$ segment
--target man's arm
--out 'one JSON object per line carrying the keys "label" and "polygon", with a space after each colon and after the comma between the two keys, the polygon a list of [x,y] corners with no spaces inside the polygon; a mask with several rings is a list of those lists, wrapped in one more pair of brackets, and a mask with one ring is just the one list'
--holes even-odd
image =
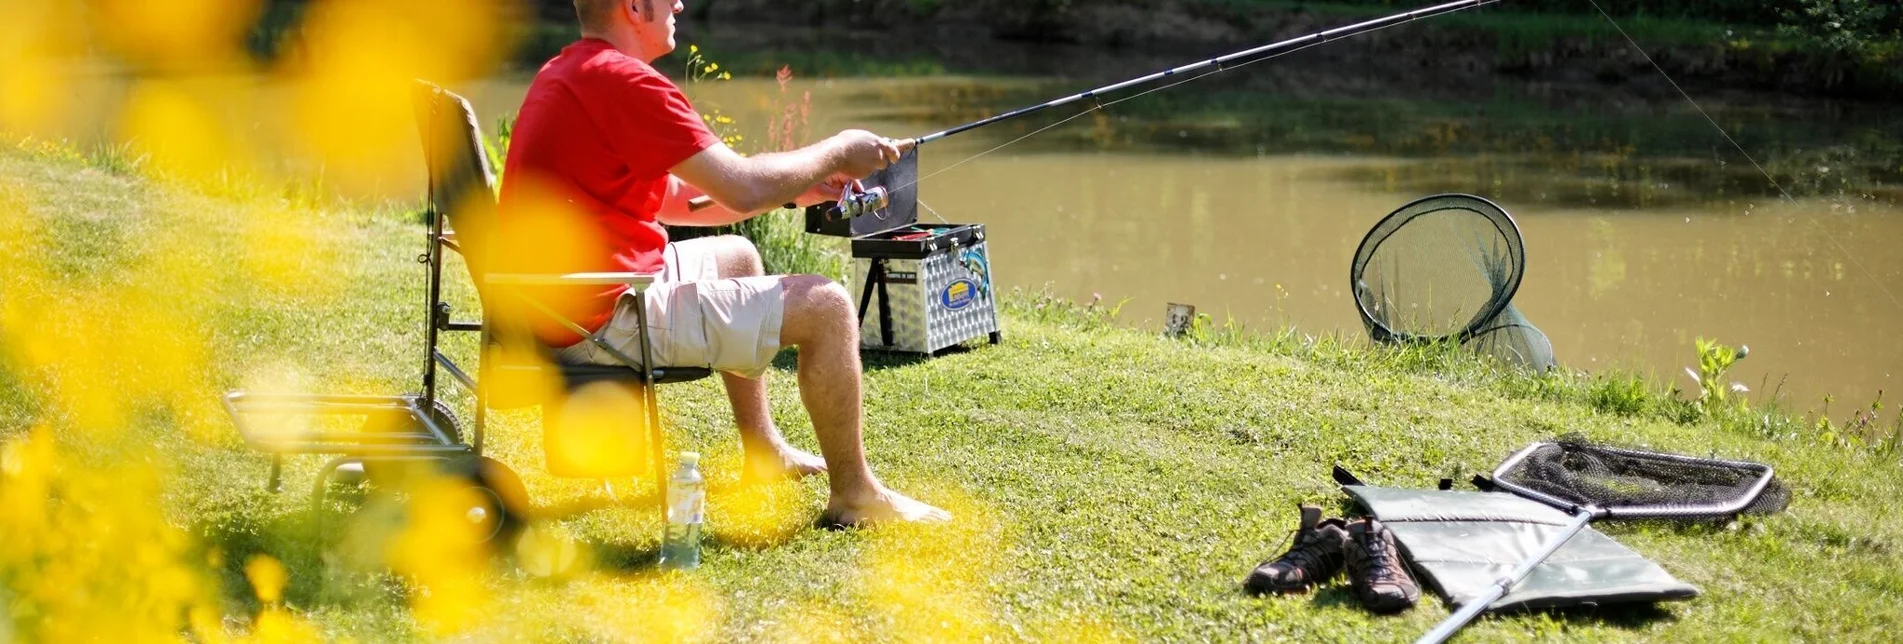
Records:
{"label": "man's arm", "polygon": [[[862,130],[848,130],[823,141],[794,151],[743,157],[720,143],[707,148],[669,170],[681,180],[672,182],[658,218],[665,223],[676,225],[716,226],[738,222],[763,211],[805,196],[814,186],[838,173],[862,178],[900,158],[900,144]],[[716,206],[693,211],[686,202],[703,194],[714,199]]]}

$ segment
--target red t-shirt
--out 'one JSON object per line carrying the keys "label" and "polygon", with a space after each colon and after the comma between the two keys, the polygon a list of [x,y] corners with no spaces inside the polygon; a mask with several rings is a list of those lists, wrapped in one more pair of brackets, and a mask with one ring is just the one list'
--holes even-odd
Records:
{"label": "red t-shirt", "polygon": [[[541,68],[529,88],[514,126],[500,196],[493,263],[503,272],[553,273],[626,271],[660,272],[667,235],[656,219],[668,186],[669,169],[720,141],[674,83],[645,62],[622,53],[601,39],[584,39],[570,45]],[[616,301],[626,286],[536,290],[536,297],[590,331],[599,330],[612,316]],[[568,346],[582,338],[544,315],[531,316],[537,337],[551,346]]]}

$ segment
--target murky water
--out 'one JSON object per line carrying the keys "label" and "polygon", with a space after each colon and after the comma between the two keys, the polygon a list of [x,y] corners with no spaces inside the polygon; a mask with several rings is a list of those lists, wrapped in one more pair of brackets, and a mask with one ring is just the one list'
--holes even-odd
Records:
{"label": "murky water", "polygon": [[[1034,117],[934,142],[922,150],[924,217],[989,225],[995,277],[1003,285],[1124,304],[1123,320],[1136,327],[1157,328],[1167,301],[1195,304],[1200,311],[1255,327],[1289,324],[1310,332],[1364,336],[1347,288],[1350,259],[1363,234],[1387,212],[1421,195],[1455,191],[1489,196],[1515,215],[1525,237],[1527,273],[1514,303],[1550,338],[1563,365],[1585,369],[1615,367],[1646,372],[1689,390],[1694,338],[1711,337],[1753,349],[1730,378],[1799,410],[1820,408],[1823,395],[1835,395],[1836,416],[1886,390],[1903,393],[1903,273],[1903,120],[1880,109],[1748,94],[1709,97],[1704,107],[1796,197],[1785,201],[1760,172],[1681,98],[1654,88],[1555,87],[1491,77],[1426,84],[1376,69],[1359,81],[1286,60],[1109,107],[1005,146],[1073,112]],[[1097,71],[1062,78],[1003,76],[795,81],[784,91],[773,81],[739,80],[690,86],[698,106],[734,117],[745,149],[759,149],[769,117],[811,91],[810,131],[819,136],[850,126],[910,137],[1159,67],[1170,60],[1095,61]],[[486,125],[519,104],[525,77],[462,85]],[[373,189],[386,195],[421,194],[420,161],[410,170],[395,170]],[[1039,71],[1063,64],[1037,57]]]}

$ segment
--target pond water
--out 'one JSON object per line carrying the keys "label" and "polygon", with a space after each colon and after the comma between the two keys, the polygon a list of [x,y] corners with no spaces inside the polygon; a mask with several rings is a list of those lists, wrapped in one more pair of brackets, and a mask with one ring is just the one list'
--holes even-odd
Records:
{"label": "pond water", "polygon": [[[1497,76],[1468,68],[1396,66],[1347,48],[1305,52],[1110,106],[1005,146],[1076,111],[1066,108],[941,140],[922,148],[921,216],[989,226],[994,275],[1000,284],[1123,305],[1122,321],[1138,328],[1159,329],[1165,302],[1189,303],[1216,317],[1259,328],[1292,325],[1307,332],[1364,337],[1348,288],[1350,259],[1363,235],[1384,215],[1417,196],[1462,191],[1494,199],[1515,217],[1525,237],[1527,271],[1514,304],[1551,339],[1562,366],[1637,370],[1689,390],[1694,340],[1703,336],[1752,348],[1729,378],[1799,411],[1819,409],[1829,393],[1837,418],[1886,391],[1903,392],[1903,343],[1894,338],[1903,314],[1903,119],[1888,109],[1774,95],[1702,92],[1702,107],[1793,196],[1785,200],[1756,167],[1661,79],[1610,85],[1566,85]],[[903,66],[910,76],[777,82],[753,79],[691,84],[688,91],[701,109],[733,117],[745,151],[759,149],[769,118],[810,90],[809,130],[817,136],[857,126],[893,136],[914,136],[1197,58],[1200,54],[1128,54],[1000,46],[992,68],[948,73],[930,64]],[[528,79],[519,73],[453,88],[470,96],[485,124],[516,109]],[[377,189],[399,197],[422,192],[420,169],[394,171]],[[914,49],[908,60],[933,60],[929,49]]]}

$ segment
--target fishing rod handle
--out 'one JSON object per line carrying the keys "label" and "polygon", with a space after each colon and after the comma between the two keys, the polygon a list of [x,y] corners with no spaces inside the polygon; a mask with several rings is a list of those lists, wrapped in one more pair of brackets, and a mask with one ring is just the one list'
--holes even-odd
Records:
{"label": "fishing rod handle", "polygon": [[[688,204],[688,208],[690,212],[697,212],[712,206],[716,203],[712,197],[704,195],[689,199]],[[790,209],[798,208],[796,204],[790,202],[782,205],[783,208]]]}

